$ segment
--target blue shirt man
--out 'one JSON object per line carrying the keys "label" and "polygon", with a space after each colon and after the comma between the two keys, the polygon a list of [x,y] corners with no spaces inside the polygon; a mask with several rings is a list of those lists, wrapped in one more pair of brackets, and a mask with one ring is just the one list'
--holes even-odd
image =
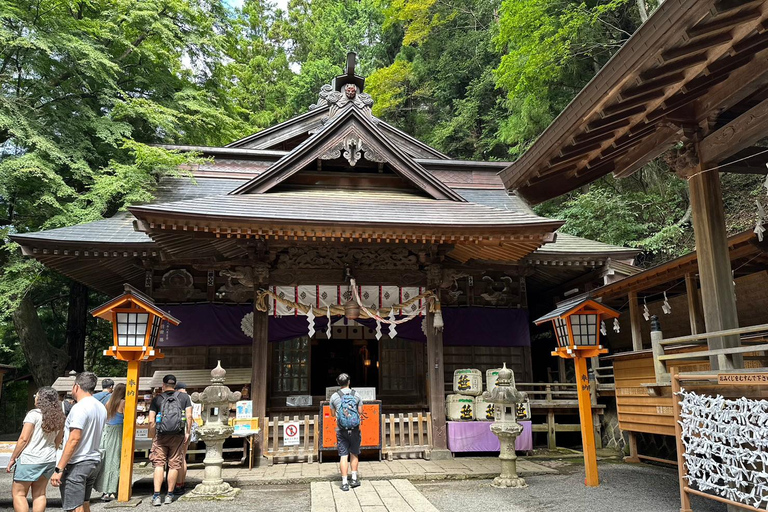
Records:
{"label": "blue shirt man", "polygon": [[102,380],[102,391],[93,395],[93,397],[100,401],[105,407],[108,402],[114,387],[114,382],[111,378],[106,378]]}

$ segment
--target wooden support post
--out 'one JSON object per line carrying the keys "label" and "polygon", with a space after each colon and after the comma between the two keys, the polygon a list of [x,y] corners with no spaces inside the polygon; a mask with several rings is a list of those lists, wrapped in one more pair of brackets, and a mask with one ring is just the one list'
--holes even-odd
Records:
{"label": "wooden support post", "polygon": [[[552,385],[548,383],[545,387],[546,394],[545,399],[550,406],[547,411],[547,445],[549,450],[556,450],[556,434],[555,411],[550,407],[553,400],[552,389]],[[564,359],[560,358],[560,360],[564,362]]]}
{"label": "wooden support post", "polygon": [[687,273],[685,279],[689,318],[691,334],[697,334],[704,331],[700,330],[703,325],[703,320],[701,316],[701,307],[698,290],[697,281],[695,274]]}
{"label": "wooden support post", "polygon": [[550,408],[547,412],[547,445],[549,450],[556,450],[556,431],[555,414],[554,410]]}
{"label": "wooden support post", "polygon": [[669,385],[670,379],[670,374],[666,371],[665,361],[658,359],[665,354],[661,341],[663,341],[663,332],[659,329],[655,329],[659,325],[657,319],[653,318],[654,326],[652,326],[651,335],[651,341],[653,356],[654,371],[656,380],[656,383],[667,385]]}
{"label": "wooden support post", "polygon": [[[738,328],[738,321],[730,262],[720,179],[719,173],[715,170],[709,171],[704,163],[700,163],[689,171],[688,184],[693,217],[705,327],[710,332],[734,328]],[[720,369],[743,368],[743,359],[742,355],[721,355],[709,357],[712,370]],[[719,349],[740,346],[740,336],[730,336],[708,339],[708,349]]]}
{"label": "wooden support post", "polygon": [[642,338],[642,318],[638,300],[637,292],[631,291],[628,296],[629,300],[630,316],[633,351],[639,351],[643,349]]}
{"label": "wooden support post", "polygon": [[434,328],[434,314],[428,311],[426,316],[428,380],[429,396],[429,405],[432,418],[433,442],[433,452],[441,450],[447,450],[447,439],[444,383],[443,352],[443,339],[442,332],[436,332]]}
{"label": "wooden support post", "polygon": [[[251,395],[253,402],[253,415],[259,419],[259,427],[263,433],[267,421],[268,363],[269,354],[268,331],[268,311],[258,311],[256,307],[257,294],[260,287],[267,287],[269,272],[268,267],[264,262],[254,267],[254,299],[253,322],[252,357]],[[261,433],[258,437],[257,465],[260,461],[260,456],[265,446],[266,441]]]}
{"label": "wooden support post", "polygon": [[128,361],[128,367],[126,379],[126,387],[124,417],[122,439],[120,473],[118,493],[118,502],[128,502],[131,500],[135,442],[135,430],[137,411],[137,405],[139,382],[139,372],[140,362],[137,360]]}
{"label": "wooden support post", "polygon": [[[447,432],[446,425],[444,369],[443,360],[443,336],[442,331],[437,331],[434,327],[434,315],[428,306],[426,316],[427,360],[427,372],[429,396],[429,406],[432,422],[432,436],[433,446],[432,457],[439,459],[451,457],[450,453],[447,448]],[[430,264],[427,269],[427,280],[428,288],[434,290],[439,294],[439,287],[442,277],[442,270],[439,264]]]}
{"label": "wooden support post", "polygon": [[638,455],[637,442],[637,436],[635,432],[630,431],[628,432],[629,442],[629,456],[624,458],[624,461],[628,463],[641,463],[640,459]]}

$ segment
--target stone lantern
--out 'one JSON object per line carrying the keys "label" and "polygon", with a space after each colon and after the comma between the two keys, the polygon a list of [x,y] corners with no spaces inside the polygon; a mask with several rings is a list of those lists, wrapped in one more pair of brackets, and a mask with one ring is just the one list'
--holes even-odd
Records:
{"label": "stone lantern", "polygon": [[517,422],[516,404],[523,402],[527,398],[526,394],[518,391],[513,385],[514,377],[512,370],[506,368],[505,362],[503,368],[499,371],[495,387],[490,391],[486,391],[482,396],[486,402],[494,404],[495,414],[495,420],[490,429],[499,438],[500,446],[501,474],[493,480],[492,486],[501,488],[514,487],[518,488],[527,486],[524,479],[518,476],[516,470],[516,461],[515,444],[516,438],[523,432],[523,426]]}
{"label": "stone lantern", "polygon": [[179,499],[186,500],[231,500],[238,494],[240,490],[223,481],[222,474],[224,440],[231,436],[234,430],[228,423],[229,413],[229,404],[238,401],[241,396],[241,392],[233,392],[223,384],[227,373],[220,365],[220,360],[216,367],[211,372],[211,384],[202,393],[196,392],[192,394],[191,398],[193,402],[202,404],[202,417],[205,424],[197,430],[198,438],[205,442],[206,448],[204,463],[204,477],[202,483],[198,484],[194,490]]}

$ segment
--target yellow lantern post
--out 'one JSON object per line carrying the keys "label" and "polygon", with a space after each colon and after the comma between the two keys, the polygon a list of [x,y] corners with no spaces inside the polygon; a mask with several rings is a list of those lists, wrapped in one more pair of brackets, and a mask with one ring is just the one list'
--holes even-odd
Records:
{"label": "yellow lantern post", "polygon": [[180,321],[155,306],[154,302],[148,297],[126,283],[123,294],[92,310],[91,314],[96,317],[113,322],[113,345],[103,354],[128,363],[126,386],[125,404],[118,497],[118,502],[129,502],[131,498],[134,454],[136,417],[139,388],[139,371],[141,362],[162,358],[163,354],[155,347],[164,321],[174,325],[179,325]]}
{"label": "yellow lantern post", "polygon": [[574,360],[581,427],[582,441],[585,465],[585,484],[592,487],[599,486],[590,389],[590,383],[587,370],[587,359],[609,352],[600,343],[600,326],[603,319],[619,317],[618,312],[591,299],[579,299],[562,304],[558,308],[534,322],[537,326],[552,320],[558,343],[558,347],[551,355]]}

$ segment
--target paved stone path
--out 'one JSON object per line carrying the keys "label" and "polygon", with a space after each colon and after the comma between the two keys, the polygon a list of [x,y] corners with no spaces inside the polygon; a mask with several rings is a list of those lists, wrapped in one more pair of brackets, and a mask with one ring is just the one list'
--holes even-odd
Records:
{"label": "paved stone path", "polygon": [[312,482],[311,487],[311,512],[440,512],[413,485],[410,481],[403,479],[394,479],[390,480],[361,480],[361,486],[347,492],[341,491],[339,484],[335,482]]}
{"label": "paved stone path", "polygon": [[[416,481],[483,479],[493,478],[500,473],[500,460],[496,457],[459,457],[448,460],[431,460],[411,459],[391,461],[360,461],[359,472],[362,480],[380,480],[403,479]],[[224,466],[224,479],[234,485],[241,487],[264,485],[295,484],[323,481],[340,480],[338,463],[333,462],[315,463],[299,463],[266,465],[250,470],[246,468]],[[558,474],[557,470],[520,457],[517,463],[518,473],[522,476],[545,474]],[[201,481],[203,477],[203,470],[195,468],[188,471],[187,481],[191,484]],[[147,468],[138,468],[135,474],[135,478],[148,482],[152,479]]]}

